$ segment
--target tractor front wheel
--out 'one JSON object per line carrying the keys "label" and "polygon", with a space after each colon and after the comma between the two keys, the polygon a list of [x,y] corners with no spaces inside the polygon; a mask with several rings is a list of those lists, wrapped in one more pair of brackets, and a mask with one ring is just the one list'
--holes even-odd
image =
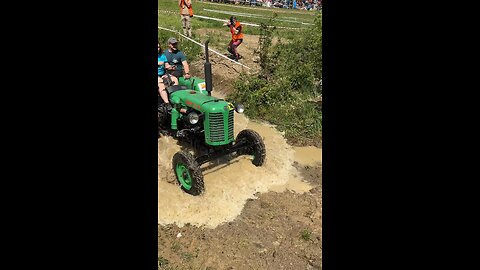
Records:
{"label": "tractor front wheel", "polygon": [[253,155],[252,163],[256,166],[262,166],[265,160],[266,154],[266,149],[262,137],[255,131],[248,129],[241,131],[238,135],[236,139],[236,144],[242,140],[246,140],[246,146],[238,151],[237,150],[237,154],[242,155]]}
{"label": "tractor front wheel", "polygon": [[177,180],[181,187],[183,191],[189,194],[196,196],[201,194],[204,190],[204,186],[203,175],[200,168],[199,164],[195,160],[193,156],[189,153],[184,151],[179,151],[174,155],[172,164]]}

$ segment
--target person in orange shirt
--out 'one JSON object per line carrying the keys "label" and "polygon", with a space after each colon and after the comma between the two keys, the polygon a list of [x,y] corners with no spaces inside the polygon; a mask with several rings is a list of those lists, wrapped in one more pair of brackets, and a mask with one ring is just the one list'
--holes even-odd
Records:
{"label": "person in orange shirt", "polygon": [[237,49],[239,45],[243,42],[243,36],[242,25],[237,20],[235,16],[231,16],[229,20],[224,25],[228,26],[232,35],[232,39],[229,44],[227,49],[234,57],[236,61],[237,61],[243,57],[238,53]]}
{"label": "person in orange shirt", "polygon": [[179,3],[181,19],[183,30],[184,35],[189,36],[187,37],[192,37],[191,26],[191,17],[193,17],[193,11],[192,7],[191,0],[179,0],[178,5]]}

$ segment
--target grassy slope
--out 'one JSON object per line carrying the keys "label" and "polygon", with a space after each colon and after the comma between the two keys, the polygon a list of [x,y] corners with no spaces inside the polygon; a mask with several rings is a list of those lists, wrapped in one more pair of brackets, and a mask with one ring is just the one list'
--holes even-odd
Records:
{"label": "grassy slope", "polygon": [[[206,2],[202,2],[194,0],[193,3],[194,14],[225,20],[231,15],[204,10],[204,9],[221,11],[225,12],[248,13],[254,16],[262,16],[261,18],[257,17],[256,18],[237,15],[238,21],[257,24],[266,23],[276,13],[277,19],[273,24],[274,26],[291,27],[306,27],[306,25],[302,25],[298,23],[284,22],[278,20],[289,20],[307,23],[313,23],[316,12],[312,11],[294,10],[289,10],[274,8],[264,8],[258,7],[254,8],[246,6],[235,6],[231,4],[221,4]],[[158,0],[158,26],[174,30],[178,32],[182,33],[182,29],[179,15],[178,0]],[[191,61],[197,59],[202,51],[200,47],[190,42],[184,42],[183,38],[171,32],[159,30],[159,38],[162,44],[166,44],[169,37],[173,36],[180,40],[181,48],[188,56]],[[193,31],[193,38],[199,42],[204,43],[208,37],[204,36],[200,36],[196,34],[196,29],[222,29],[226,31],[221,22],[194,17],[191,22]],[[301,30],[277,29],[273,35],[285,39],[290,40],[297,36]],[[216,45],[223,45],[225,42],[222,37],[210,36],[210,44],[214,49]],[[260,31],[259,27],[249,26],[245,26],[244,33],[247,34],[259,35]]]}
{"label": "grassy slope", "polygon": [[[265,9],[267,8],[245,8],[236,6],[229,4],[214,4],[207,2],[194,1],[193,4],[194,13],[198,15],[221,19],[225,20],[229,18],[230,14],[224,14],[206,10],[213,10],[225,12],[246,13],[241,15],[235,15],[240,22],[245,22],[257,24],[263,23],[267,23],[269,18],[275,13],[277,14],[277,20],[274,24],[275,26],[301,28],[306,26],[299,23],[280,21],[283,20],[296,21],[306,23],[313,23],[315,11],[299,11],[291,10],[287,11],[276,8]],[[168,28],[173,28],[178,31],[181,30],[181,24],[179,16],[171,16],[180,12],[176,0],[158,0],[159,10],[158,25]],[[192,18],[192,29],[205,28],[223,28],[221,22],[200,18]],[[245,34],[259,34],[258,27],[250,26],[245,28]],[[291,30],[283,31],[282,29],[281,34],[288,34],[289,32],[298,33],[297,30]],[[249,16],[258,16],[256,17],[247,17]]]}

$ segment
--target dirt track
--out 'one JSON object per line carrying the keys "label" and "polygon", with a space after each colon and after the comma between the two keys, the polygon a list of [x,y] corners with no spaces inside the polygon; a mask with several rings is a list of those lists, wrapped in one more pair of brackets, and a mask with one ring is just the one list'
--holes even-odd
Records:
{"label": "dirt track", "polygon": [[[255,171],[255,167],[248,165],[248,159],[218,169],[205,180],[207,193],[203,201],[195,203],[199,198],[191,198],[180,191],[170,179],[168,156],[174,151],[164,151],[171,146],[171,141],[159,140],[159,189],[159,217],[164,225],[158,225],[158,245],[159,269],[322,269],[322,228],[322,168],[321,149],[313,147],[293,147],[284,145],[280,135],[273,128],[256,123],[248,123],[239,118],[237,132],[250,124],[264,137],[267,147],[267,161],[268,165]],[[230,91],[232,79],[237,73],[227,61],[217,56],[210,56],[212,64],[215,95],[222,96]],[[247,56],[242,62],[251,67],[256,65],[247,55],[253,55],[254,40],[244,43],[240,49],[241,54]],[[251,192],[253,190],[264,190],[250,194],[246,200],[240,199],[236,208],[229,204],[235,194]],[[192,63],[192,74],[203,77],[203,62]],[[215,222],[203,219],[201,214],[194,218],[195,213],[200,212],[218,218]],[[219,180],[215,173],[229,174],[222,178],[223,184],[215,182]],[[238,214],[224,215],[241,208]],[[255,185],[252,181],[262,181]],[[290,176],[284,175],[285,170]],[[222,222],[222,218],[229,221]]]}
{"label": "dirt track", "polygon": [[[238,53],[244,57],[239,62],[252,69],[249,70],[239,65],[237,65],[213,53],[210,53],[209,60],[212,64],[213,84],[215,91],[225,93],[231,91],[231,84],[234,79],[236,79],[241,72],[253,72],[259,68],[258,64],[255,60],[254,51],[258,43],[258,36],[244,34],[244,40],[238,48]],[[195,32],[200,36],[206,36],[210,35],[220,37],[225,40],[225,44],[221,45],[210,45],[211,48],[222,54],[228,54],[226,48],[231,38],[230,33],[226,31],[222,31],[218,29],[199,29]],[[202,59],[194,63],[192,67],[192,74],[196,74],[203,78],[204,74],[203,67],[204,57]]]}

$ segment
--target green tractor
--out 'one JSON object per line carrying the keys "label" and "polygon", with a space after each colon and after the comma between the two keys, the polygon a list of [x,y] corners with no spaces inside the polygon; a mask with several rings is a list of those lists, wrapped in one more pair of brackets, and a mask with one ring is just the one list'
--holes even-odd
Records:
{"label": "green tractor", "polygon": [[181,189],[187,193],[195,196],[203,193],[205,189],[203,175],[200,165],[227,155],[237,156],[242,155],[249,155],[253,157],[252,162],[254,166],[263,166],[266,155],[265,146],[261,136],[255,131],[248,129],[242,130],[234,139],[234,112],[243,113],[244,109],[242,104],[234,104],[223,99],[211,96],[212,86],[212,78],[211,65],[208,59],[208,40],[205,44],[206,61],[204,65],[205,80],[194,76],[189,79],[180,76],[178,85],[167,87],[171,107],[167,107],[159,96],[158,118],[159,135],[169,135],[185,143],[192,151],[179,151],[174,155],[172,163],[174,172]]}

